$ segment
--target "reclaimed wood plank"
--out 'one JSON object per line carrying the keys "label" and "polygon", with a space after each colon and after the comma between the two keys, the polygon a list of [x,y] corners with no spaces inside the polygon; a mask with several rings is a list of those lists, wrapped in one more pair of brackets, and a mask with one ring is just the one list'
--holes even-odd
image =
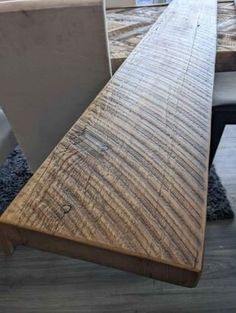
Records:
{"label": "reclaimed wood plank", "polygon": [[[211,312],[218,313],[226,312],[236,313],[236,307],[235,296],[236,292],[236,220],[224,221],[213,223],[207,223],[206,234],[204,270],[197,289],[186,289],[154,280],[90,263],[19,246],[11,258],[5,258],[0,247],[0,311],[6,313],[42,313],[51,313],[55,311],[59,313],[71,312],[90,313],[124,313],[144,312],[153,313],[160,312],[165,313],[176,312],[176,308],[181,305],[181,313],[207,313]],[[215,166],[225,188],[233,210],[236,214],[236,199],[235,195],[236,185],[236,125],[226,127],[215,160]]]}
{"label": "reclaimed wood plank", "polygon": [[15,245],[22,244],[41,249],[110,266],[165,281],[191,287],[196,285],[202,270],[206,214],[206,207],[211,114],[216,46],[216,0],[183,1],[174,0],[161,17],[161,21],[154,25],[143,40],[131,54],[127,60],[66,135],[0,218],[2,239]]}

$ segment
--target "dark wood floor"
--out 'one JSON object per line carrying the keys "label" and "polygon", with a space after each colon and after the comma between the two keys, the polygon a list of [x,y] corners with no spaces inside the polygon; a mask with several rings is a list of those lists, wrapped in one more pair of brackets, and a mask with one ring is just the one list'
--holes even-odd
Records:
{"label": "dark wood floor", "polygon": [[[102,312],[157,313],[164,313],[225,312],[236,312],[236,221],[228,222],[211,222],[207,226],[205,264],[203,275],[198,287],[194,289],[188,289],[175,286],[104,267],[51,254],[19,247],[12,257],[4,258],[2,251],[0,251],[0,313],[13,313],[17,312],[31,313],[38,312],[42,313],[53,312],[61,313],[80,312],[85,313]],[[236,126],[230,126],[226,130],[215,161],[216,168],[227,190],[232,206],[236,213]]]}

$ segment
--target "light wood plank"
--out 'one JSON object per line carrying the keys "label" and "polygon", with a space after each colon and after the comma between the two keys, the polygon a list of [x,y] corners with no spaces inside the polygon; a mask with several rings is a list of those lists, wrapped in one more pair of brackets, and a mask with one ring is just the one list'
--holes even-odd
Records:
{"label": "light wood plank", "polygon": [[41,249],[95,262],[185,286],[194,286],[197,282],[202,269],[206,212],[210,126],[216,45],[216,0],[190,0],[186,2],[175,0],[164,13],[158,23],[153,26],[144,39],[131,54],[128,59],[59,144],[0,219],[2,236],[6,243],[23,244]]}
{"label": "light wood plank", "polygon": [[[18,247],[13,256],[5,259],[0,247],[0,311],[6,313],[54,313],[76,312],[83,313],[158,313],[175,313],[180,306],[180,313],[209,313],[236,312],[236,303],[235,299],[236,289],[236,220],[207,223],[206,236],[205,259],[203,272],[199,285],[194,289],[188,289],[145,278],[87,262],[76,260],[53,254],[39,251],[25,247]],[[233,209],[236,214],[236,126],[226,126],[226,128],[215,159],[215,165],[226,190]]]}

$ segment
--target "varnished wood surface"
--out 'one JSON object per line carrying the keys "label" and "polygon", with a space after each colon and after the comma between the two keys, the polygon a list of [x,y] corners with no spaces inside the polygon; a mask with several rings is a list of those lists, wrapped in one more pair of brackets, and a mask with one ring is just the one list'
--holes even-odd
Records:
{"label": "varnished wood surface", "polygon": [[[12,242],[16,244],[25,244],[38,248],[92,261],[163,280],[187,286],[195,285],[201,273],[205,231],[210,125],[216,46],[216,0],[190,0],[183,5],[182,0],[176,0],[165,11],[158,23],[154,25],[140,45],[134,50],[125,63],[64,138],[22,191],[16,198],[1,218],[1,229],[5,236],[6,248]],[[204,45],[205,50],[199,49]]]}
{"label": "varnished wood surface", "polygon": [[166,4],[165,6],[151,7],[128,8],[109,10],[107,10],[107,22],[110,51],[113,72],[115,72],[137,45],[146,34],[150,28],[157,20],[167,7]]}
{"label": "varnished wood surface", "polygon": [[[107,19],[108,31],[113,72],[115,72],[145,35],[150,28],[164,11],[167,6],[162,6],[160,7],[154,7],[126,8],[111,10],[107,10]],[[217,48],[216,71],[236,71],[236,41],[235,37],[236,29],[236,11],[233,0],[228,0],[226,1],[218,0],[218,43]]]}
{"label": "varnished wood surface", "polygon": [[[203,273],[200,281],[197,287],[193,289],[188,289],[149,279],[106,267],[60,256],[23,247],[18,247],[13,256],[6,258],[0,248],[0,313],[76,313],[158,313],[236,313],[236,307],[236,220],[207,223],[205,258]],[[218,173],[227,191],[227,195],[231,203],[232,209],[236,212],[236,126],[228,126],[225,131],[215,159],[215,165]]]}
{"label": "varnished wood surface", "polygon": [[218,3],[218,50],[216,62],[216,67],[217,71],[236,71],[236,8],[233,2]]}

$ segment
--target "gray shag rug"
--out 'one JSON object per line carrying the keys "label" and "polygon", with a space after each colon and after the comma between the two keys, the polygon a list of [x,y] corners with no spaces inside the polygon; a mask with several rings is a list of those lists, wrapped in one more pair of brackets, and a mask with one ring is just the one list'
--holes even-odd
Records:
{"label": "gray shag rug", "polygon": [[[21,189],[32,175],[25,157],[18,146],[14,150],[8,157],[5,162],[0,168],[0,212],[3,212]],[[208,206],[207,217],[208,221],[230,219],[234,217],[234,215],[229,202],[226,195],[226,192],[213,166],[211,169],[209,179],[208,202]]]}

